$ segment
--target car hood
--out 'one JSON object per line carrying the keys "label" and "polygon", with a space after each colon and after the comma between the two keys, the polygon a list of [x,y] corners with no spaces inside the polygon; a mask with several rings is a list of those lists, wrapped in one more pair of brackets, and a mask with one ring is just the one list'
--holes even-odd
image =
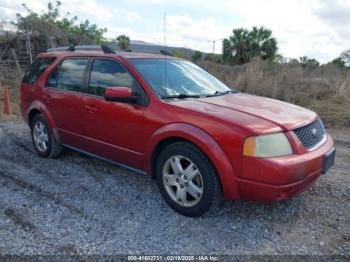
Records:
{"label": "car hood", "polygon": [[283,130],[288,131],[308,124],[314,121],[317,117],[316,113],[302,107],[277,100],[243,93],[234,93],[234,94],[189,100],[184,101],[180,103],[175,103],[182,107],[193,110],[207,113],[218,112],[230,119],[230,115],[235,114],[242,114],[242,113],[261,120],[260,122],[268,122],[277,126]]}

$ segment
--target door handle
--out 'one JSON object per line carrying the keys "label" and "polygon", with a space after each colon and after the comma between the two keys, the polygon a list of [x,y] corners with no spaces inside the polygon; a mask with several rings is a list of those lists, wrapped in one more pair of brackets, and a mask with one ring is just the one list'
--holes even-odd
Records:
{"label": "door handle", "polygon": [[51,102],[54,98],[52,96],[48,95],[46,95],[45,98],[47,102]]}
{"label": "door handle", "polygon": [[85,109],[87,109],[90,113],[94,113],[98,111],[98,110],[95,106],[91,105],[85,105]]}

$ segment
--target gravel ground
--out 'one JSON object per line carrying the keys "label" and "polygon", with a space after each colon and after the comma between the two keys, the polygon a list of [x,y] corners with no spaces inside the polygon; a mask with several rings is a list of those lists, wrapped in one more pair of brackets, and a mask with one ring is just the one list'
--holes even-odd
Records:
{"label": "gravel ground", "polygon": [[198,218],[186,218],[172,211],[163,201],[153,180],[144,175],[137,174],[101,161],[68,150],[58,159],[40,159],[34,152],[31,142],[28,128],[22,123],[1,123],[0,128],[0,254],[32,255],[49,254],[95,254],[99,255],[130,254],[221,254],[255,254],[350,255],[350,131],[331,130],[336,139],[337,154],[335,166],[326,175],[321,177],[313,188],[287,201],[269,205],[256,204],[244,201],[224,202],[215,211]]}

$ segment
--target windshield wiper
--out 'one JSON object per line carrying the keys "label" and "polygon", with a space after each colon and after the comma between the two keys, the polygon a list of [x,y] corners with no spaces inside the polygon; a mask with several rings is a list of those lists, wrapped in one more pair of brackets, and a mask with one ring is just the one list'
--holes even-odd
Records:
{"label": "windshield wiper", "polygon": [[179,93],[181,94],[173,95],[165,96],[161,96],[162,99],[178,99],[193,98],[198,98],[202,96],[200,95],[195,95],[187,94]]}
{"label": "windshield wiper", "polygon": [[229,90],[225,91],[222,92],[220,91],[216,91],[216,92],[212,94],[208,94],[207,97],[217,96],[233,93],[237,93],[237,91],[233,90]]}

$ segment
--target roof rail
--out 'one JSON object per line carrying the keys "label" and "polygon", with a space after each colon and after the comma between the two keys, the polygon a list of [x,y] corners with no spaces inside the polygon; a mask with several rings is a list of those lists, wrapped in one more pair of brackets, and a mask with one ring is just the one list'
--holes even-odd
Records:
{"label": "roof rail", "polygon": [[53,48],[50,48],[46,50],[46,52],[50,52],[69,51],[71,52],[76,51],[101,51],[106,54],[115,54],[115,53],[110,47],[103,45],[71,45],[69,46]]}
{"label": "roof rail", "polygon": [[163,55],[169,56],[173,56],[174,55],[169,52],[170,51],[164,50],[159,50],[159,52]]}

